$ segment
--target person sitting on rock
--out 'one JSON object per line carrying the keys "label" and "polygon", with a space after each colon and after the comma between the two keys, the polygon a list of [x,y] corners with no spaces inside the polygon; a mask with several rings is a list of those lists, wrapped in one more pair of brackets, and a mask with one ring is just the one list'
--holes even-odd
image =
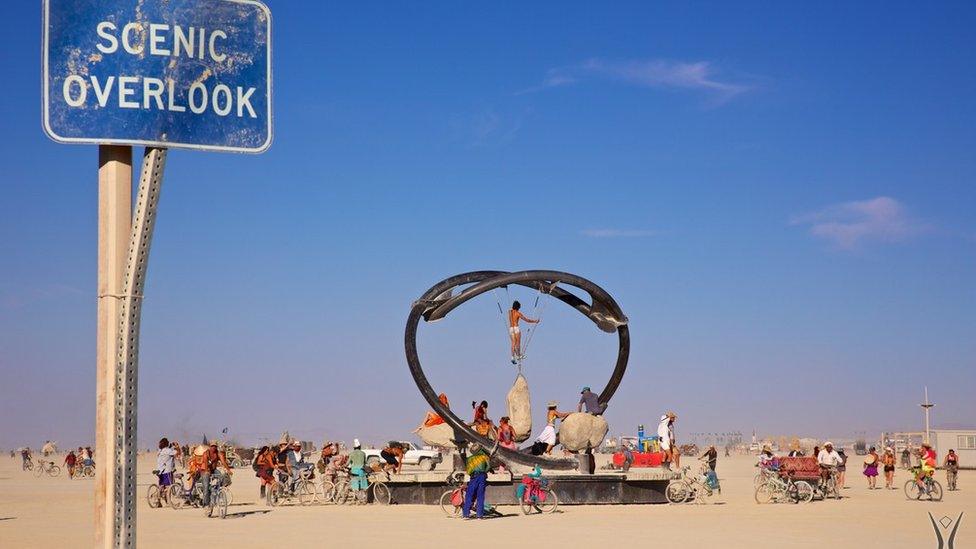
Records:
{"label": "person sitting on rock", "polygon": [[488,416],[488,402],[484,400],[479,404],[472,402],[472,408],[474,409],[473,426],[475,431],[482,436],[488,437],[494,433],[494,426],[492,421]]}
{"label": "person sitting on rock", "polygon": [[[433,411],[428,411],[422,424],[422,427],[432,427],[444,423],[444,419],[437,413]],[[449,403],[448,398],[445,393],[441,393],[438,397],[439,400],[444,406],[449,408]]]}
{"label": "person sitting on rock", "polygon": [[599,395],[592,392],[590,386],[586,386],[582,388],[580,400],[578,405],[577,412],[582,412],[585,404],[586,411],[587,413],[598,416],[603,414],[607,405],[599,403]]}
{"label": "person sitting on rock", "polygon": [[507,416],[503,416],[500,420],[497,433],[497,438],[499,446],[513,450],[517,450],[517,445],[514,439],[516,434],[510,423],[510,418]]}

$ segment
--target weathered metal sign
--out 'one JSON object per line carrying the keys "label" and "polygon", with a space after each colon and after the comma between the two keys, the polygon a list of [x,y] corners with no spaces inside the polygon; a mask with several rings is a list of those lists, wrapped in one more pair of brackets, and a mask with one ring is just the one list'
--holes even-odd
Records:
{"label": "weathered metal sign", "polygon": [[69,143],[121,144],[259,153],[269,148],[272,138],[271,18],[268,8],[256,0],[43,0],[43,123],[45,132],[55,141]]}

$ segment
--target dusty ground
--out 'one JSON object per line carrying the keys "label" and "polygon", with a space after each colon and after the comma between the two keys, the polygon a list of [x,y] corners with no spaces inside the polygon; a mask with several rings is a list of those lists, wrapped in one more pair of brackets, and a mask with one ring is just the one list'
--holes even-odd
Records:
{"label": "dusty ground", "polygon": [[[205,543],[215,546],[253,547],[337,544],[347,547],[374,547],[396,540],[399,547],[432,547],[455,541],[519,540],[538,545],[575,547],[647,541],[682,544],[686,547],[766,547],[774,544],[784,547],[937,547],[928,512],[939,518],[966,512],[956,538],[955,548],[976,547],[976,471],[960,472],[960,492],[946,492],[943,503],[907,502],[901,488],[908,474],[900,469],[896,476],[897,491],[867,491],[863,476],[854,471],[843,500],[797,505],[755,505],[752,493],[752,457],[720,458],[718,469],[724,492],[713,506],[563,506],[556,515],[522,517],[515,508],[501,508],[509,517],[483,521],[464,521],[445,518],[438,508],[425,506],[268,508],[257,502],[257,481],[250,470],[241,470],[235,477],[233,515],[224,520],[205,518],[199,509],[150,509],[141,498],[138,517],[138,542],[143,548]],[[39,547],[88,547],[93,539],[93,481],[37,477],[20,471],[20,460],[1,457],[0,462],[0,548]],[[140,497],[151,480],[152,459],[144,458],[140,482]]]}

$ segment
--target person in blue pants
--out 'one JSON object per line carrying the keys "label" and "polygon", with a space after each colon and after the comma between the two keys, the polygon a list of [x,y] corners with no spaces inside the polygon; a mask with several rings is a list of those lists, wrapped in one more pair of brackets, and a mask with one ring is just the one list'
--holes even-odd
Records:
{"label": "person in blue pants", "polygon": [[485,494],[490,458],[483,448],[477,445],[472,445],[471,451],[466,460],[466,471],[469,476],[469,480],[462,510],[463,518],[469,518],[472,505],[476,503],[476,515],[479,519],[484,518]]}

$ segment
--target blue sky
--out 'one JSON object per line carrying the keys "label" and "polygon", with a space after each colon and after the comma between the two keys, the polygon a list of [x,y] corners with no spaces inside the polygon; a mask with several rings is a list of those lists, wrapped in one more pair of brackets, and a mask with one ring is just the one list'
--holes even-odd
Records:
{"label": "blue sky", "polygon": [[[976,424],[976,294],[976,109],[976,49],[972,32],[976,11],[969,3],[818,3],[806,6],[763,3],[581,3],[399,6],[267,1],[274,15],[275,141],[260,157],[173,150],[169,158],[144,307],[139,399],[141,441],[221,430],[251,441],[289,429],[302,437],[383,440],[408,434],[427,409],[405,369],[402,328],[411,300],[443,277],[468,270],[545,268],[570,271],[594,280],[613,294],[631,319],[632,363],[607,415],[614,433],[633,431],[671,408],[679,413],[679,433],[737,431],[825,436],[919,427],[922,384],[930,386],[936,424]],[[97,148],[54,144],[43,135],[40,122],[39,3],[14,2],[0,24],[4,78],[0,239],[0,448],[38,443],[49,437],[71,445],[91,441],[94,413]],[[506,361],[508,343],[492,299],[472,301],[441,324],[424,327],[420,350],[431,378],[467,416],[466,402],[487,397],[497,418],[514,373]],[[525,366],[534,401],[573,404],[582,384],[602,387],[611,370],[614,342],[566,307],[548,307]]]}

